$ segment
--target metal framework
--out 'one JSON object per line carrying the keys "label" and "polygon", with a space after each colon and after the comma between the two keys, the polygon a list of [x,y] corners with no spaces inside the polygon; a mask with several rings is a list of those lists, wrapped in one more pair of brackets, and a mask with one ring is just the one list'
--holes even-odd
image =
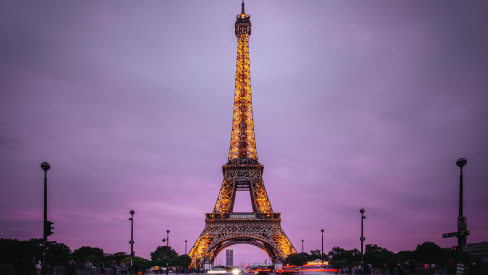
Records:
{"label": "metal framework", "polygon": [[[250,78],[249,45],[249,36],[251,32],[250,16],[246,14],[242,2],[242,11],[237,17],[235,25],[235,33],[238,41],[237,52],[235,90],[232,131],[228,162],[222,168],[224,179],[213,212],[206,214],[205,228],[190,251],[189,255],[192,260],[190,267],[203,269],[205,263],[213,263],[218,253],[227,247],[237,244],[251,244],[265,251],[273,262],[282,261],[290,254],[297,253],[281,226],[280,213],[274,213],[269,200],[262,178],[264,167],[258,162],[254,132]],[[232,212],[237,191],[249,191],[253,212]]]}

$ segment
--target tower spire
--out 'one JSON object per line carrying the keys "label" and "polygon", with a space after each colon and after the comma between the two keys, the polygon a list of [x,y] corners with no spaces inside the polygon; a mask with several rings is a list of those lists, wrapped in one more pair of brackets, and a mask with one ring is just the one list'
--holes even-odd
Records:
{"label": "tower spire", "polygon": [[250,82],[249,39],[251,32],[251,27],[250,16],[245,14],[244,1],[242,1],[242,7],[241,14],[237,15],[235,26],[235,33],[238,43],[237,50],[234,106],[233,119],[231,141],[228,161],[238,163],[253,163],[257,162],[256,144],[255,143],[252,107],[251,87]]}

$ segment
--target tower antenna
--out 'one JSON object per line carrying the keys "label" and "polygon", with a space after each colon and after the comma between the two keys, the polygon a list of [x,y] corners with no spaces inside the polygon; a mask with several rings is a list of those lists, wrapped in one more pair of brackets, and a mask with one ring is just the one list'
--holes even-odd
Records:
{"label": "tower antenna", "polygon": [[245,5],[244,0],[242,0],[242,5],[241,3],[242,7],[242,14],[245,14]]}

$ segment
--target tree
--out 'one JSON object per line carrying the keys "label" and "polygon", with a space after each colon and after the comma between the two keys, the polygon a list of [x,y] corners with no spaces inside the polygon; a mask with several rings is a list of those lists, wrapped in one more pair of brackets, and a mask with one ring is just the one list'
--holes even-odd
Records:
{"label": "tree", "polygon": [[331,251],[329,253],[330,262],[333,266],[338,267],[344,267],[359,264],[361,260],[361,256],[360,252],[356,249],[350,250],[346,250],[342,248],[338,247],[333,247]]}
{"label": "tree", "polygon": [[[0,239],[0,264],[9,264],[15,266],[16,274],[29,274],[34,272],[35,263],[42,259],[43,245],[43,239],[31,239],[27,241],[19,241],[15,239]],[[70,250],[68,246],[62,243],[50,242],[46,246],[50,248],[46,252],[47,259],[49,266],[62,265],[67,263],[69,256]]]}
{"label": "tree", "polygon": [[111,265],[114,261],[117,265],[121,265],[120,264],[124,258],[128,256],[129,255],[125,252],[116,252],[115,254],[109,255],[105,257],[105,266],[111,266]]}
{"label": "tree", "polygon": [[287,264],[300,266],[304,264],[309,260],[310,256],[306,253],[294,253],[296,254],[291,254],[287,257],[285,261]]}
{"label": "tree", "polygon": [[383,267],[388,260],[389,259],[395,255],[394,253],[384,248],[380,247],[375,244],[368,244],[367,243],[364,257],[365,263],[372,264],[374,268],[375,267]]}
{"label": "tree", "polygon": [[184,254],[185,255],[180,255],[177,259],[177,261],[175,265],[183,268],[188,268],[191,263],[191,259],[188,255]]}
{"label": "tree", "polygon": [[28,241],[19,241],[16,239],[0,239],[0,264],[15,265],[15,274],[21,274],[34,272],[34,263],[41,259],[42,253],[42,248],[40,245],[43,241],[40,239],[32,239]]}
{"label": "tree", "polygon": [[49,242],[48,245],[49,248],[46,253],[47,254],[48,264],[51,266],[63,265],[67,265],[69,260],[70,253],[70,249],[66,244],[62,243],[53,242]]}
{"label": "tree", "polygon": [[411,263],[413,264],[415,263],[415,259],[414,252],[412,251],[400,251],[392,257],[390,257],[387,261],[387,266],[388,266],[390,270],[394,270],[395,267],[399,264]]}
{"label": "tree", "polygon": [[447,258],[449,257],[449,252],[442,249],[436,244],[432,242],[425,242],[418,245],[414,253],[416,260],[421,263],[428,264],[438,264],[447,262]]}
{"label": "tree", "polygon": [[[151,262],[148,260],[141,257],[135,256],[133,259],[133,265],[135,270],[144,270],[150,267],[151,266]],[[126,266],[130,266],[130,256],[125,256],[121,261],[121,263],[125,264]]]}
{"label": "tree", "polygon": [[83,246],[73,252],[72,255],[78,266],[82,266],[88,262],[89,260],[93,265],[98,266],[103,263],[104,263],[105,259],[105,257],[102,249],[98,248],[95,248],[87,246]]}
{"label": "tree", "polygon": [[168,258],[166,253],[167,249],[169,250],[169,254],[170,266],[172,262],[172,261],[178,257],[178,255],[176,251],[170,247],[164,246],[158,246],[155,251],[151,252],[151,263],[154,265],[165,266]]}

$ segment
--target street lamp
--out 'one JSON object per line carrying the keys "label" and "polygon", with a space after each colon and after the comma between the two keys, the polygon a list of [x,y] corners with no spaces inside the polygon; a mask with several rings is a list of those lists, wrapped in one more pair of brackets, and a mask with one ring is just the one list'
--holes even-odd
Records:
{"label": "street lamp", "polygon": [[365,215],[364,217],[365,209],[363,208],[360,209],[361,217],[361,239],[360,237],[361,245],[361,269],[363,273],[364,271],[364,257],[363,248],[363,244],[365,240],[363,233],[363,222],[366,217]]}
{"label": "street lamp", "polygon": [[[47,228],[48,226],[47,215],[47,172],[50,168],[50,164],[47,162],[42,162],[41,165],[42,170],[44,170],[44,195],[43,193],[44,199],[43,220],[43,247],[41,273],[45,275],[47,274],[46,253],[48,230],[50,231],[51,229],[51,225],[52,223],[49,224],[49,229]],[[52,232],[48,232],[51,233],[52,235]]]}
{"label": "street lamp", "polygon": [[302,255],[304,252],[304,240],[303,239],[301,240],[302,246]]}
{"label": "street lamp", "polygon": [[324,257],[324,244],[323,246],[324,240],[324,229],[321,229],[322,240],[321,243],[321,258],[323,262],[324,258],[323,260]]}
{"label": "street lamp", "polygon": [[467,231],[467,221],[465,216],[463,216],[463,167],[467,164],[467,160],[464,158],[460,158],[456,161],[456,165],[460,168],[460,180],[459,203],[459,211],[457,227],[458,229],[458,247],[460,254],[461,255],[464,250],[464,246],[466,242],[466,234],[463,234],[463,232]]}
{"label": "street lamp", "polygon": [[166,238],[164,238],[162,239],[163,243],[166,242],[166,252],[167,256],[166,271],[166,275],[168,275],[169,269],[169,236],[170,230],[166,230],[167,235]]}
{"label": "street lamp", "polygon": [[[164,261],[163,263],[164,258],[163,253],[163,248],[162,246],[161,251],[161,257],[162,255],[161,259],[162,263],[161,261],[161,269],[160,273],[162,273],[162,268],[164,265]],[[162,241],[163,242],[163,246],[164,246],[165,241],[166,243],[166,238],[163,238]]]}
{"label": "street lamp", "polygon": [[134,210],[130,210],[130,215],[132,216],[128,219],[131,221],[131,240],[129,242],[131,246],[130,262],[130,266],[131,274],[133,271],[133,262],[134,254],[133,247],[134,243],[133,238],[133,217],[135,213],[135,211]]}
{"label": "street lamp", "polygon": [[187,255],[187,240],[185,240],[185,255]]}

